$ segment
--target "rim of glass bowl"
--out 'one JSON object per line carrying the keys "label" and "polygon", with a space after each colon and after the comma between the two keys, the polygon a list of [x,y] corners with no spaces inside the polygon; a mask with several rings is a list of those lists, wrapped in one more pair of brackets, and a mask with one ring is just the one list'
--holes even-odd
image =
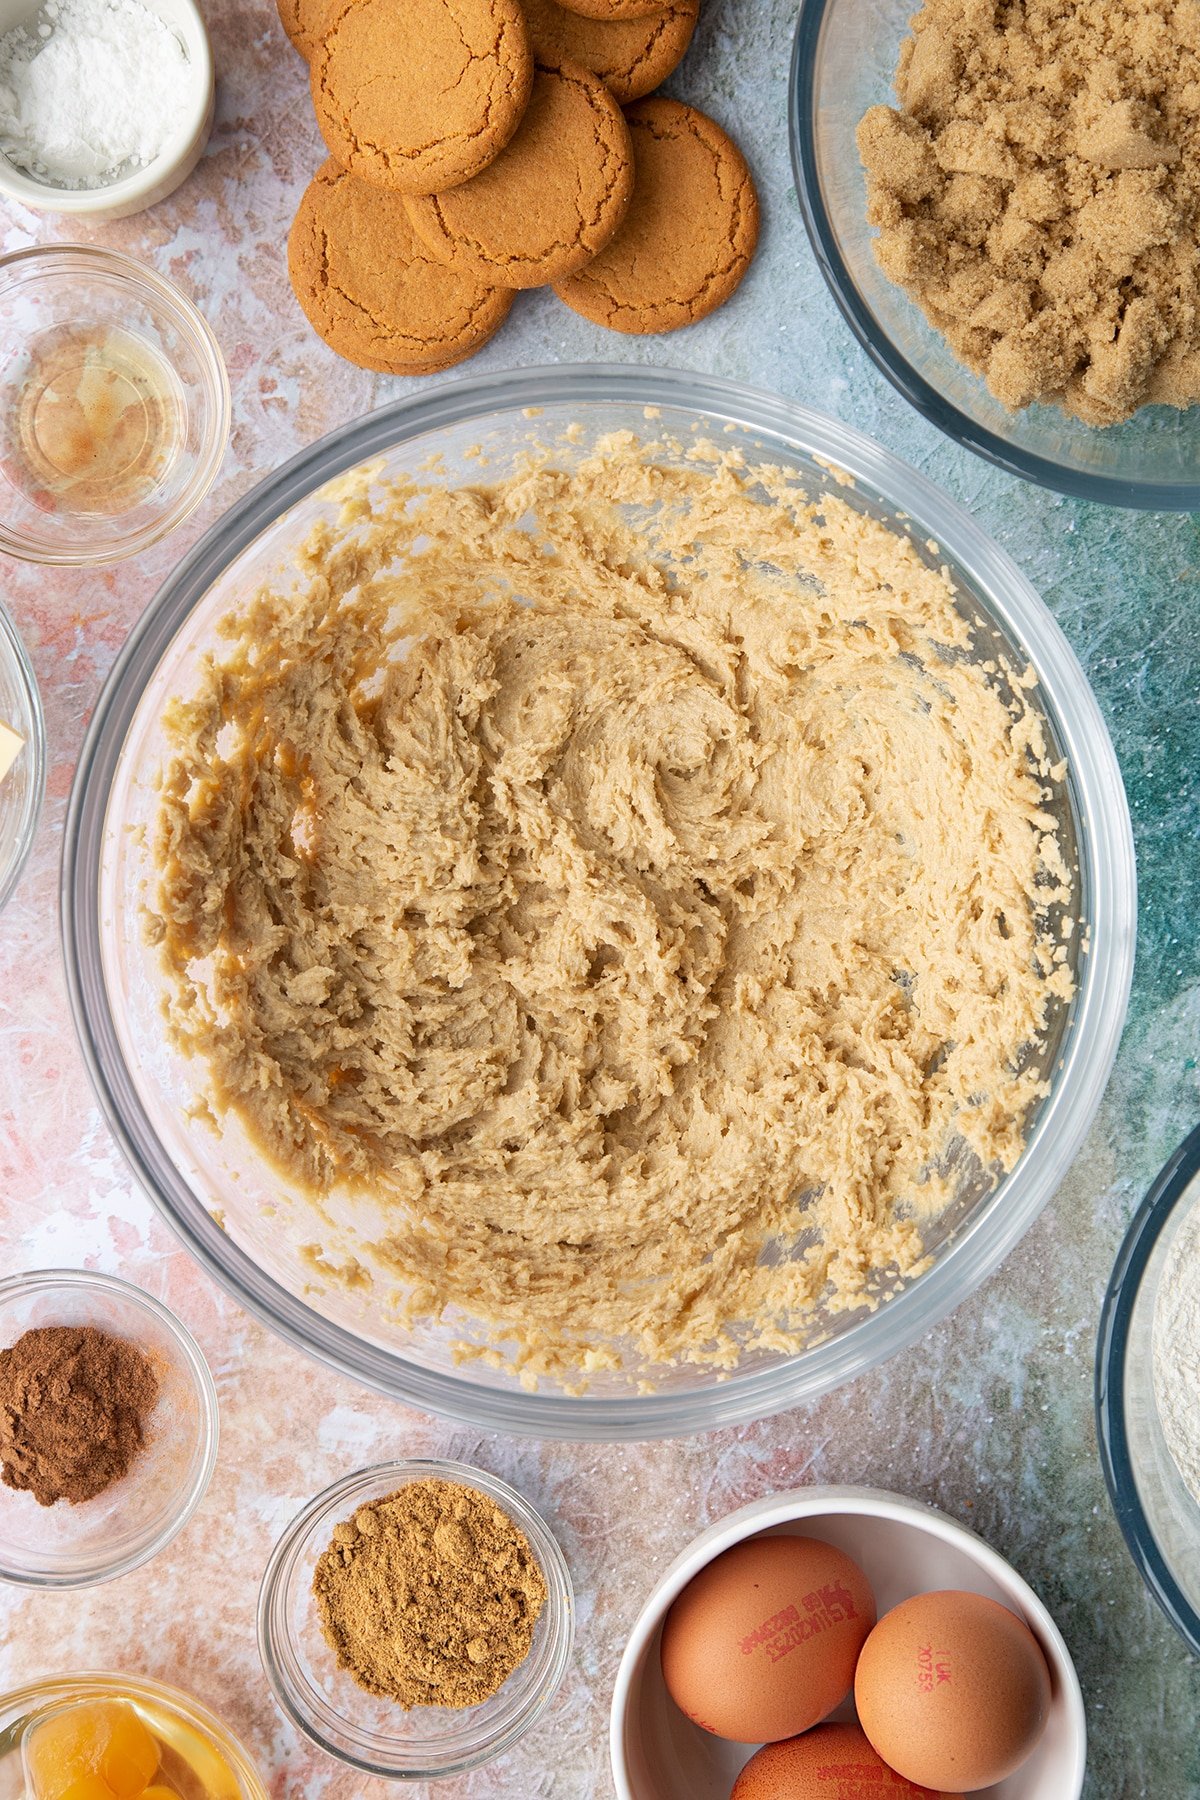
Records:
{"label": "rim of glass bowl", "polygon": [[954,441],[1012,475],[1071,497],[1136,509],[1184,511],[1200,510],[1200,451],[1195,482],[1136,482],[1127,478],[1083,473],[1008,443],[956,407],[915,369],[881,328],[862,299],[844,259],[824,202],[818,173],[814,127],[816,104],[814,81],[818,48],[825,17],[836,0],[801,0],[794,38],[788,98],[790,148],[796,194],[813,254],[841,314],[867,355],[910,405]]}
{"label": "rim of glass bowl", "polygon": [[1125,1411],[1126,1370],[1131,1321],[1145,1272],[1174,1210],[1200,1171],[1200,1129],[1198,1125],[1172,1155],[1149,1189],[1121,1244],[1100,1314],[1095,1372],[1095,1406],[1100,1457],[1112,1507],[1133,1561],[1154,1599],[1192,1650],[1200,1654],[1200,1617],[1180,1587],[1151,1527],[1141,1501],[1131,1453]]}
{"label": "rim of glass bowl", "polygon": [[185,1720],[210,1737],[230,1763],[251,1800],[269,1800],[267,1788],[241,1739],[208,1707],[183,1690],[153,1678],[116,1671],[91,1669],[43,1677],[0,1693],[0,1733],[8,1729],[4,1717],[15,1709],[92,1696],[115,1697],[114,1689],[135,1700],[141,1699],[167,1704]]}
{"label": "rim of glass bowl", "polygon": [[38,1589],[82,1589],[124,1576],[143,1566],[165,1548],[190,1520],[204,1496],[215,1468],[219,1438],[219,1403],[214,1381],[202,1352],[182,1321],[158,1299],[124,1279],[97,1272],[73,1269],[41,1269],[14,1274],[0,1280],[0,1304],[11,1295],[33,1296],[40,1290],[65,1286],[110,1295],[149,1314],[168,1332],[190,1374],[199,1399],[200,1435],[196,1475],[181,1506],[157,1534],[115,1561],[98,1558],[81,1572],[62,1575],[47,1571],[11,1570],[5,1563],[0,1549],[0,1582]]}
{"label": "rim of glass bowl", "polygon": [[202,452],[186,487],[162,514],[139,529],[102,546],[62,545],[50,538],[35,540],[10,527],[0,515],[0,551],[24,561],[55,567],[101,567],[129,559],[152,546],[184,522],[209,492],[219,471],[228,444],[232,415],[231,392],[224,358],[212,328],[193,302],[176,286],[151,267],[123,253],[91,244],[34,244],[0,257],[0,286],[6,282],[10,271],[34,262],[46,276],[107,274],[149,295],[171,315],[174,324],[192,348],[203,376],[209,414]]}
{"label": "rim of glass bowl", "polygon": [[[553,1532],[527,1499],[504,1481],[475,1466],[438,1458],[412,1458],[371,1465],[340,1478],[309,1501],[285,1529],[272,1552],[261,1583],[257,1614],[259,1655],[274,1697],[291,1722],[326,1753],[366,1774],[394,1780],[417,1780],[458,1774],[499,1756],[528,1732],[546,1711],[564,1679],[574,1642],[574,1592],[568,1566]],[[506,1722],[470,1748],[442,1758],[414,1760],[411,1767],[398,1767],[331,1739],[306,1698],[312,1691],[299,1670],[287,1604],[288,1584],[313,1524],[325,1520],[330,1531],[369,1492],[423,1477],[470,1485],[484,1492],[515,1520],[529,1540],[547,1582],[547,1636],[542,1677],[526,1703]],[[355,1728],[320,1702],[348,1738],[355,1737]],[[457,1715],[467,1722],[463,1735],[469,1735],[470,1712]]]}
{"label": "rim of glass bowl", "polygon": [[24,694],[31,730],[25,748],[32,761],[32,775],[26,786],[23,816],[19,825],[14,859],[6,872],[0,873],[0,910],[15,888],[29,856],[35,838],[46,786],[48,752],[44,713],[38,685],[31,661],[14,623],[0,599],[0,653],[11,658],[11,670]]}
{"label": "rim of glass bowl", "polygon": [[[138,1180],[198,1260],[246,1309],[290,1341],[341,1372],[416,1407],[462,1423],[539,1436],[612,1441],[675,1435],[766,1416],[820,1395],[875,1366],[925,1333],[992,1273],[1036,1218],[1067,1171],[1099,1104],[1116,1052],[1129,994],[1136,927],[1136,883],[1131,825],[1119,768],[1097,703],[1066,639],[1027,579],[962,509],[919,474],[852,428],[767,393],[689,371],[591,364],[525,369],[449,383],[361,418],[309,447],[253,489],[186,556],[134,627],[99,698],[81,754],[67,814],[60,883],[67,982],[81,1047],[97,1099]],[[1082,877],[1092,933],[1060,1075],[1017,1166],[981,1205],[936,1266],[843,1334],[779,1363],[682,1393],[603,1397],[482,1387],[457,1372],[428,1370],[333,1325],[264,1274],[209,1216],[159,1145],[122,1059],[103,977],[98,896],[107,801],[121,748],[145,685],[184,619],[229,564],[287,509],[348,468],[435,429],[534,406],[582,406],[589,401],[669,406],[755,430],[838,464],[929,530],[962,566],[1024,649],[1034,643],[1042,692],[1067,757],[1077,813]]]}

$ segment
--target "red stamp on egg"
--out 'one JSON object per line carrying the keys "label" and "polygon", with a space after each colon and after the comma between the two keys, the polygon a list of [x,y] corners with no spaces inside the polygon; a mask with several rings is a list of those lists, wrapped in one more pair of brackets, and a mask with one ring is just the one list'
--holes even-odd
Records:
{"label": "red stamp on egg", "polygon": [[817,1635],[858,1617],[851,1593],[841,1582],[831,1582],[804,1596],[800,1605],[790,1604],[764,1621],[741,1640],[742,1655],[749,1655],[759,1648],[765,1648],[768,1661],[773,1664]]}

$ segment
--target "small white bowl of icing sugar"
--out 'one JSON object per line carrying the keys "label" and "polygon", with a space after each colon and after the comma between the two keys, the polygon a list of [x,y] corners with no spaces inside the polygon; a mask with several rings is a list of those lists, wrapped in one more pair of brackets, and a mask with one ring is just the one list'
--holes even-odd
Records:
{"label": "small white bowl of icing sugar", "polygon": [[0,0],[0,196],[31,209],[94,219],[117,219],[143,210],[169,195],[192,172],[208,141],[214,112],[214,75],[211,48],[203,19],[193,0]]}

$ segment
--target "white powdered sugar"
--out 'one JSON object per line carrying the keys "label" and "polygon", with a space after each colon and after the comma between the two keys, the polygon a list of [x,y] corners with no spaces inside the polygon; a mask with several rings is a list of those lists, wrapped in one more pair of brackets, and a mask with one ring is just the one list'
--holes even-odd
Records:
{"label": "white powdered sugar", "polygon": [[47,0],[33,20],[0,37],[0,149],[15,166],[39,180],[68,189],[95,189],[151,161],[160,153],[188,102],[191,90],[189,63],[183,44],[157,14],[137,0]]}

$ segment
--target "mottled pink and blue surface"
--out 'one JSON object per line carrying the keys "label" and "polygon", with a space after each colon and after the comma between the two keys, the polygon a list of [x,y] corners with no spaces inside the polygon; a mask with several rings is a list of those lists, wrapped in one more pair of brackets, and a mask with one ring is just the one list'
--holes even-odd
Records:
{"label": "mottled pink and blue surface", "polygon": [[301,187],[322,158],[301,65],[267,0],[207,0],[220,83],[217,128],[200,170],[177,195],[145,216],[77,233],[25,212],[0,212],[3,248],[80,234],[151,262],[192,294],[219,335],[234,387],[234,435],[221,480],[196,519],[143,560],[104,572],[54,572],[3,564],[0,588],[34,659],[45,702],[52,760],[47,804],[33,859],[0,924],[0,1262],[5,1270],[62,1264],[117,1270],[163,1297],[198,1335],[221,1392],[222,1446],[216,1477],[198,1516],[148,1570],[79,1596],[0,1591],[0,1689],[70,1666],[124,1667],[180,1683],[212,1705],[244,1736],[280,1800],[378,1800],[385,1792],[312,1751],[275,1710],[258,1663],[253,1619],[259,1576],[275,1537],[302,1501],[348,1468],[395,1454],[441,1453],[481,1463],[521,1487],[557,1528],[579,1592],[579,1632],[572,1670],[546,1722],[503,1761],[435,1788],[447,1800],[588,1800],[611,1793],[606,1744],[608,1698],[623,1639],[655,1577],[703,1525],[749,1499],[799,1482],[868,1482],[926,1498],[982,1531],[1040,1591],[1060,1621],[1084,1680],[1092,1742],[1089,1800],[1186,1800],[1200,1793],[1196,1666],[1146,1597],[1111,1518],[1097,1462],[1090,1402],[1097,1310],[1123,1228],[1148,1180],[1196,1117],[1200,997],[1196,896],[1200,891],[1200,539],[1194,519],[1129,514],[1060,500],[994,472],[921,423],[873,371],[836,314],[803,237],[787,159],[786,100],[792,0],[704,0],[699,36],[671,86],[737,131],[762,187],[766,230],[756,268],[733,303],[704,324],[665,340],[609,338],[542,293],[520,295],[509,323],[471,370],[567,360],[631,360],[705,369],[794,396],[873,433],[960,498],[1014,556],[1049,601],[1093,680],[1123,762],[1138,839],[1144,913],[1133,1012],[1114,1080],[1088,1145],[1056,1201],[998,1276],[919,1346],[821,1404],[755,1425],[680,1442],[608,1448],[505,1439],[443,1425],[356,1389],[276,1341],[231,1304],[179,1249],[130,1178],[92,1101],[67,1016],[57,925],[57,869],[65,804],[79,743],[100,686],[126,634],[182,551],[254,480],[326,430],[421,385],[368,375],[338,362],[309,332],[287,286],[283,242]]}

